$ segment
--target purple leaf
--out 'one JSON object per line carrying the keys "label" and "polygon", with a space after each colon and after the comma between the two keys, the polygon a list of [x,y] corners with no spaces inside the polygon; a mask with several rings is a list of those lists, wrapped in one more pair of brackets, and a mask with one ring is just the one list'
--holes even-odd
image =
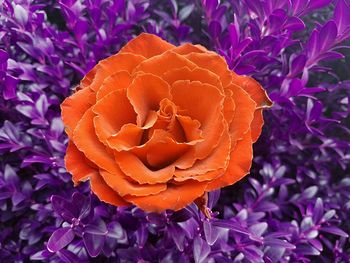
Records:
{"label": "purple leaf", "polygon": [[334,11],[334,16],[333,16],[335,24],[337,25],[338,31],[338,32],[340,35],[344,33],[346,29],[350,27],[350,4],[349,0],[339,0],[336,5]]}
{"label": "purple leaf", "polygon": [[214,221],[212,224],[215,226],[225,228],[233,231],[239,233],[247,235],[250,235],[249,231],[248,231],[236,223],[228,220],[221,220],[219,221]]}
{"label": "purple leaf", "polygon": [[217,38],[221,33],[222,29],[220,23],[218,21],[214,20],[212,21],[211,21],[209,25],[208,30],[210,34],[213,39]]}
{"label": "purple leaf", "polygon": [[137,243],[139,247],[139,248],[143,248],[148,238],[148,231],[145,225],[141,225],[136,232],[136,235]]}
{"label": "purple leaf", "polygon": [[67,263],[78,262],[80,262],[81,261],[78,256],[71,252],[71,251],[64,249],[62,249],[56,253],[60,259]]}
{"label": "purple leaf", "polygon": [[5,79],[4,87],[3,92],[3,96],[5,100],[7,100],[12,99],[16,97],[16,92],[17,84],[19,83],[19,79],[15,78],[11,76],[6,76]]}
{"label": "purple leaf", "polygon": [[290,67],[290,71],[289,75],[292,77],[294,77],[299,74],[302,73],[306,63],[307,59],[305,55],[303,54],[299,54],[301,55],[296,56],[292,59],[291,60]]}
{"label": "purple leaf", "polygon": [[310,10],[318,9],[330,4],[333,1],[331,0],[310,0],[307,7],[309,11]]}
{"label": "purple leaf", "polygon": [[253,225],[249,227],[249,229],[251,232],[253,234],[259,237],[261,237],[263,233],[267,230],[268,224],[265,222],[261,222],[263,223],[258,223]]}
{"label": "purple leaf", "polygon": [[206,240],[209,245],[213,245],[217,240],[219,236],[220,233],[217,228],[210,223],[210,221],[206,220],[204,220],[203,223],[203,227]]}
{"label": "purple leaf", "polygon": [[197,263],[202,263],[207,262],[208,258],[206,257],[209,255],[210,251],[210,247],[201,237],[197,236],[194,240],[193,249],[194,262]]}
{"label": "purple leaf", "polygon": [[325,60],[330,60],[343,59],[345,56],[342,54],[338,52],[332,51],[328,51],[324,53],[323,53],[319,56],[318,57],[318,61]]}
{"label": "purple leaf", "polygon": [[183,229],[178,225],[176,224],[171,225],[173,226],[168,227],[169,234],[173,240],[175,244],[179,251],[184,251],[185,243],[185,233]]}
{"label": "purple leaf", "polygon": [[309,239],[308,242],[314,247],[318,250],[321,251],[323,251],[323,246],[321,242],[317,239]]}
{"label": "purple leaf", "polygon": [[349,235],[342,230],[336,227],[332,226],[323,226],[325,227],[321,227],[320,230],[321,231],[332,234],[343,237],[346,237],[346,239]]}
{"label": "purple leaf", "polygon": [[14,15],[16,19],[23,27],[27,24],[28,20],[28,10],[24,9],[20,4],[15,4],[14,9]]}
{"label": "purple leaf", "polygon": [[107,227],[108,231],[107,236],[110,237],[114,238],[119,239],[123,238],[125,235],[124,229],[122,227],[119,222],[115,221],[114,222],[110,222]]}
{"label": "purple leaf", "polygon": [[275,211],[279,209],[279,207],[275,204],[271,202],[265,201],[261,201],[263,202],[259,202],[257,206],[255,207],[255,211],[258,212],[266,212]]}
{"label": "purple leaf", "polygon": [[322,218],[324,213],[324,211],[323,202],[321,198],[317,198],[313,211],[313,216],[312,214],[313,222],[317,224]]}
{"label": "purple leaf", "polygon": [[189,4],[191,5],[187,5],[181,9],[179,13],[179,17],[180,21],[183,21],[187,19],[193,11],[194,7],[194,4]]}
{"label": "purple leaf", "polygon": [[84,232],[83,234],[83,238],[86,249],[91,257],[95,257],[98,256],[102,249],[104,245],[105,239],[106,241],[106,237],[105,235],[95,234]]}
{"label": "purple leaf", "polygon": [[314,248],[314,247],[307,244],[298,244],[294,252],[301,255],[305,255],[318,256],[320,255],[320,251]]}
{"label": "purple leaf", "polygon": [[45,249],[46,250],[42,250],[37,252],[31,256],[30,257],[31,260],[39,260],[43,261],[48,259],[49,258],[53,255],[54,255],[53,253]]}
{"label": "purple leaf", "polygon": [[304,23],[300,18],[296,17],[289,17],[284,25],[284,29],[285,29],[293,31],[297,31],[305,29],[305,27],[306,27]]}
{"label": "purple leaf", "polygon": [[240,33],[239,26],[237,22],[236,16],[234,16],[234,23],[231,23],[228,28],[231,44],[231,46],[235,48],[238,44],[240,40]]}
{"label": "purple leaf", "polygon": [[51,203],[54,210],[57,214],[58,214],[64,219],[69,222],[71,222],[73,218],[77,218],[78,217],[76,211],[72,210],[70,203],[65,199],[59,196],[55,195],[54,194],[51,198]]}
{"label": "purple leaf", "polygon": [[292,244],[284,240],[277,239],[271,238],[266,238],[264,241],[264,245],[274,247],[281,247],[287,249],[295,249],[295,246]]}
{"label": "purple leaf", "polygon": [[88,233],[94,235],[106,235],[107,233],[107,229],[105,223],[101,220],[99,220],[99,223],[95,222],[93,223],[95,224],[89,224],[84,226],[84,233]]}
{"label": "purple leaf", "polygon": [[208,193],[208,207],[211,209],[215,206],[220,197],[220,191],[221,193],[220,189],[219,189],[212,191]]}
{"label": "purple leaf", "polygon": [[337,29],[336,25],[334,21],[328,21],[321,29],[319,34],[320,34],[321,39],[319,39],[320,41],[320,50],[326,50],[330,48],[333,44],[337,36]]}
{"label": "purple leaf", "polygon": [[66,246],[73,240],[75,236],[74,232],[71,227],[65,227],[63,228],[57,229],[51,236],[48,242],[47,247],[50,252],[56,252],[60,250]]}
{"label": "purple leaf", "polygon": [[203,0],[204,4],[205,4],[206,8],[207,9],[209,14],[213,14],[211,13],[217,8],[218,4],[218,0]]}

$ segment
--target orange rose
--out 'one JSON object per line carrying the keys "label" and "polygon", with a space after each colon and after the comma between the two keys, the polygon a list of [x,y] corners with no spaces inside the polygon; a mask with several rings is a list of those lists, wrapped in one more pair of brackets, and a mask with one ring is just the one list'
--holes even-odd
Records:
{"label": "orange rose", "polygon": [[272,105],[263,88],[251,77],[239,76],[229,70],[223,58],[199,45],[186,44],[176,47],[151,34],[141,34],[121,49],[119,53],[99,62],[82,80],[78,91],[66,99],[62,104],[62,117],[69,139],[65,160],[67,169],[72,174],[74,183],[90,179],[91,189],[101,200],[117,206],[134,204],[147,211],[161,212],[166,209],[179,210],[192,202],[206,192],[235,183],[248,173],[252,162],[252,145],[259,137],[263,125],[262,108]]}

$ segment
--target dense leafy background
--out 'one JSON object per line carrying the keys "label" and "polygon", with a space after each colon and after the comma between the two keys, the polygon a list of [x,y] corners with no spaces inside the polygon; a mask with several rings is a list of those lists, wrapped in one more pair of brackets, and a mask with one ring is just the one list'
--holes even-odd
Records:
{"label": "dense leafy background", "polygon": [[[350,121],[349,117],[350,73],[349,41],[350,33],[350,0],[344,0],[225,0],[188,1],[182,0],[63,0],[59,1],[29,0],[0,0],[0,161],[0,257],[2,262],[26,262],[36,260],[54,262],[290,262],[350,262],[349,224],[350,212]],[[236,185],[211,193],[209,203],[216,217],[208,222],[194,205],[177,212],[170,211],[160,214],[147,214],[137,208],[116,208],[101,202],[90,192],[88,182],[75,188],[65,170],[63,160],[67,140],[60,117],[60,104],[87,71],[100,60],[116,52],[129,40],[143,31],[157,34],[176,45],[185,42],[199,43],[223,55],[231,68],[240,74],[252,75],[265,87],[275,104],[265,115],[266,123],[263,134],[255,146],[255,157],[251,174]]]}

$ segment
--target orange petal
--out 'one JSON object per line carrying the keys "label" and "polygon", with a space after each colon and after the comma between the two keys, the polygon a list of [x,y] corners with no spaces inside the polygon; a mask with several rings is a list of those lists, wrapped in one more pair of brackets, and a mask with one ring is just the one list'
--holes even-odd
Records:
{"label": "orange petal", "polygon": [[242,139],[244,135],[249,129],[254,117],[254,112],[256,108],[256,104],[244,90],[234,84],[232,84],[227,87],[231,89],[233,98],[236,106],[235,111],[234,117],[231,124],[229,128],[231,135],[232,142]]}
{"label": "orange petal", "polygon": [[191,69],[195,68],[197,66],[196,65],[184,57],[171,51],[168,51],[160,55],[153,57],[142,62],[133,72],[135,74],[138,72],[150,73],[159,76],[161,76],[166,72],[172,69],[177,68],[187,67]]}
{"label": "orange petal", "polygon": [[137,146],[140,144],[144,130],[140,127],[134,124],[125,124],[118,133],[108,138],[107,141],[109,147],[118,151],[126,151],[133,147]]}
{"label": "orange petal", "polygon": [[257,141],[262,131],[262,128],[264,124],[263,113],[263,109],[261,108],[259,109],[257,109],[254,113],[254,118],[251,124],[251,134],[253,143]]}
{"label": "orange petal", "polygon": [[234,117],[235,113],[235,103],[233,98],[233,94],[232,90],[228,89],[225,89],[225,96],[224,105],[224,109],[223,111],[226,122],[230,125]]}
{"label": "orange petal", "polygon": [[197,53],[201,53],[208,52],[208,50],[204,47],[200,45],[194,45],[190,43],[185,43],[181,45],[172,49],[172,51],[177,53],[181,55],[185,55],[193,52]]}
{"label": "orange petal", "polygon": [[197,198],[203,194],[207,184],[206,182],[187,181],[186,183],[182,184],[168,184],[168,188],[158,194],[141,197],[129,196],[125,196],[124,199],[136,205],[144,210],[148,212],[161,212],[170,209],[176,211],[181,209],[193,202]]}
{"label": "orange petal", "polygon": [[206,191],[210,191],[230,185],[231,185],[238,181],[242,178],[247,174],[248,174],[251,166],[253,154],[252,145],[252,141],[251,136],[249,131],[244,136],[242,140],[238,141],[236,147],[232,151],[230,157],[230,161],[226,171],[224,174],[208,184]]}
{"label": "orange petal", "polygon": [[190,179],[193,180],[201,182],[206,181],[210,181],[215,179],[221,176],[225,173],[225,169],[219,169],[217,170],[211,171],[203,173],[204,174],[199,174],[195,176],[189,178],[185,177],[175,177],[174,180],[176,182],[184,182]]}
{"label": "orange petal", "polygon": [[171,98],[170,91],[170,87],[165,81],[158,77],[154,75],[150,74],[138,74],[132,83],[127,89],[127,95],[137,114],[137,125],[142,126],[146,119],[149,112],[153,110],[156,111],[159,109],[159,104],[162,99],[167,98]]}
{"label": "orange petal", "polygon": [[184,56],[199,67],[207,69],[217,75],[218,75],[222,83],[223,87],[225,87],[230,84],[232,80],[232,76],[231,72],[228,67],[226,62],[225,59],[213,52],[209,52],[205,53],[190,53]]}
{"label": "orange petal", "polygon": [[61,106],[61,115],[63,122],[66,127],[66,132],[70,138],[74,137],[73,136],[73,132],[77,124],[85,112],[92,106],[92,102],[88,98],[93,93],[90,89],[86,88],[82,89],[68,97],[62,102]]}
{"label": "orange petal", "polygon": [[175,168],[173,166],[169,166],[159,170],[153,171],[148,168],[144,164],[137,156],[130,152],[121,151],[123,152],[115,152],[115,159],[123,173],[130,177],[132,179],[136,181],[141,184],[151,184],[164,183],[170,180],[173,176]]}
{"label": "orange petal", "polygon": [[[212,150],[218,143],[223,132],[224,128],[224,119],[221,112],[222,111],[223,97],[218,89],[211,85],[201,83],[196,81],[192,82],[186,81],[178,81],[173,84],[171,92],[172,92],[174,103],[183,111],[185,115],[191,116],[191,118],[198,120],[201,124],[202,136],[205,140],[195,145],[196,152],[195,154],[197,159],[202,159],[208,156]],[[179,159],[176,166],[181,169],[185,169],[188,168],[187,164],[181,163]],[[188,152],[181,159],[185,160],[194,154],[192,152]]]}
{"label": "orange petal", "polygon": [[100,170],[100,173],[106,183],[115,191],[121,196],[129,195],[138,196],[143,196],[153,194],[157,194],[163,191],[167,188],[166,184],[155,184],[151,185],[145,184],[141,185],[128,179],[119,169],[119,174],[113,174],[106,172],[108,171]]}
{"label": "orange petal", "polygon": [[93,81],[95,77],[97,71],[97,67],[96,66],[90,70],[84,77],[81,81],[80,84],[81,88],[85,88],[89,86]]}
{"label": "orange petal", "polygon": [[82,117],[74,131],[73,140],[78,149],[85,154],[85,156],[99,167],[104,169],[112,173],[116,172],[116,164],[114,158],[108,152],[106,148],[97,138],[93,124],[93,119],[95,116],[90,107],[85,113]]}
{"label": "orange petal", "polygon": [[75,185],[79,184],[78,183],[78,182],[83,181],[87,179],[94,174],[97,170],[94,164],[93,164],[87,159],[83,153],[79,151],[72,141],[69,141],[64,160],[65,160],[65,165],[68,172],[72,174],[72,179]]}
{"label": "orange petal", "polygon": [[155,35],[146,33],[141,33],[141,34],[127,43],[119,52],[120,53],[126,53],[124,52],[140,55],[146,58],[150,58],[157,55],[161,54],[166,51],[175,47],[171,44],[165,41],[159,37]]}
{"label": "orange petal", "polygon": [[97,171],[90,179],[90,183],[92,192],[97,195],[97,196],[100,200],[113,205],[118,206],[127,206],[131,204],[126,201],[122,198],[122,197],[106,184],[101,176]]}
{"label": "orange petal", "polygon": [[183,115],[188,115],[197,120],[204,126],[209,120],[213,112],[217,112],[216,109],[222,106],[223,100],[224,98],[220,91],[215,87],[209,84],[202,83],[198,81],[179,80],[174,83],[171,88],[171,93],[173,97],[173,101],[178,107]]}
{"label": "orange petal", "polygon": [[[219,144],[208,157],[202,160],[198,161],[190,168],[182,170],[176,169],[175,173],[175,177],[178,177],[190,179],[193,177],[194,180],[198,175],[204,174],[208,172],[215,171],[226,168],[230,157],[231,143],[227,125],[225,125],[225,128]],[[206,177],[207,180],[212,178]]]}
{"label": "orange petal", "polygon": [[232,75],[233,77],[233,83],[243,88],[257,104],[257,108],[266,108],[272,106],[272,102],[269,98],[266,92],[258,82],[252,78],[247,76],[240,76],[233,73]]}
{"label": "orange petal", "polygon": [[201,124],[199,121],[195,120],[192,119],[188,116],[177,115],[176,117],[179,123],[180,123],[185,135],[186,139],[187,142],[198,141],[203,141],[202,131],[200,128]]}
{"label": "orange petal", "polygon": [[106,140],[110,148],[119,151],[126,151],[130,150],[134,147],[139,146],[142,140],[145,131],[154,125],[157,119],[157,112],[151,111],[148,115],[144,126],[140,127],[134,124],[129,123],[124,125],[117,134],[113,135]]}
{"label": "orange petal", "polygon": [[155,130],[151,139],[146,143],[145,147],[146,159],[149,165],[153,167],[164,167],[171,164],[181,156],[191,147],[190,145],[196,142],[184,143],[178,143],[172,139],[171,135],[166,132],[162,130]]}
{"label": "orange petal", "polygon": [[97,100],[99,100],[111,92],[116,90],[118,89],[122,89],[126,88],[130,85],[132,80],[130,74],[126,71],[120,71],[106,78],[102,84],[101,88],[98,90],[97,95]]}
{"label": "orange petal", "polygon": [[107,95],[98,101],[92,109],[96,116],[93,121],[95,126],[96,133],[100,141],[106,144],[106,140],[111,136],[119,131],[124,124],[129,123],[136,123],[136,114],[126,94],[126,89],[121,89],[112,92]]}
{"label": "orange petal", "polygon": [[96,70],[96,74],[92,82],[89,87],[94,91],[98,91],[101,87],[105,79],[119,71],[126,71],[130,73],[143,61],[146,59],[142,56],[129,53],[119,53],[100,61],[97,66],[95,66]]}
{"label": "orange petal", "polygon": [[184,68],[175,68],[168,71],[164,73],[163,79],[169,83],[169,85],[171,85],[175,82],[179,80],[180,80],[201,81],[199,82],[210,84],[222,90],[222,85],[220,80],[218,76],[210,71],[209,70],[197,67],[193,69],[192,70],[186,67],[182,67]]}

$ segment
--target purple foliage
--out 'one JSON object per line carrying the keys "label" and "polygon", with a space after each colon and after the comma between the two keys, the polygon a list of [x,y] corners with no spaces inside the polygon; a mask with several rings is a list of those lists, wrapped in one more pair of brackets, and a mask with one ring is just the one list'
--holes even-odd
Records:
{"label": "purple foliage", "polygon": [[[350,38],[350,0],[253,0],[233,1],[204,0],[198,1],[164,0],[66,0],[54,1],[32,0],[2,0],[0,8],[0,161],[0,257],[3,262],[45,261],[54,262],[87,262],[93,259],[100,262],[350,262],[349,226],[350,210],[350,130],[349,123],[350,103],[350,62],[349,58]],[[188,41],[201,44],[224,56],[230,67],[238,73],[252,75],[267,89],[274,105],[265,115],[266,124],[262,136],[255,145],[255,157],[251,174],[233,186],[209,194],[209,205],[213,212],[213,219],[207,221],[193,204],[177,212],[146,213],[135,207],[117,208],[99,201],[89,190],[89,185],[85,183],[75,189],[64,167],[63,159],[67,140],[60,117],[59,105],[86,72],[100,60],[116,52],[130,39],[143,31],[157,34],[176,45]]]}

